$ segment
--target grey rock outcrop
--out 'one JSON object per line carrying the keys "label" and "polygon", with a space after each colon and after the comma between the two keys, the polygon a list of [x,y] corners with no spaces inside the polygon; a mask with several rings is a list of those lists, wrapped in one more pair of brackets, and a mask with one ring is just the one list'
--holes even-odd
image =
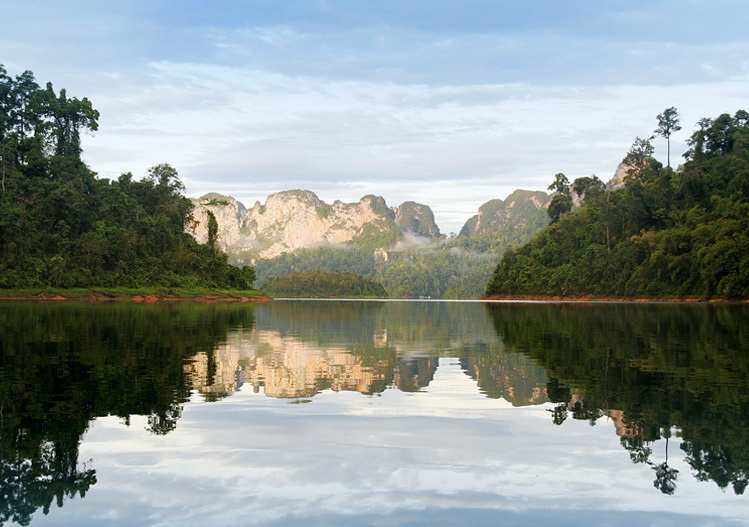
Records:
{"label": "grey rock outcrop", "polygon": [[433,212],[429,206],[421,204],[412,201],[408,201],[393,209],[395,214],[395,225],[402,231],[410,233],[419,236],[431,238],[436,238],[440,236],[440,231],[435,221]]}

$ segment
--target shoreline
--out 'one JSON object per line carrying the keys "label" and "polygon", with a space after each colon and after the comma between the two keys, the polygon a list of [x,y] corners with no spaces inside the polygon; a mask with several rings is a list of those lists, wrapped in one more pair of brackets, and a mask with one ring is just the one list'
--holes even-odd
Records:
{"label": "shoreline", "polygon": [[587,295],[509,295],[488,295],[480,297],[480,300],[491,301],[500,301],[509,302],[513,301],[528,302],[552,302],[607,303],[621,302],[624,303],[738,303],[744,303],[749,302],[749,299],[702,298],[690,297],[666,297],[660,298],[638,297],[614,297]]}
{"label": "shoreline", "polygon": [[261,303],[270,302],[272,298],[255,291],[208,290],[197,291],[166,289],[162,290],[154,289],[110,289],[104,288],[88,289],[83,288],[67,290],[62,289],[20,290],[0,290],[0,301],[36,301],[40,302],[85,301],[92,303],[99,303],[129,301],[144,304],[150,304],[162,302],[176,302],[185,301],[205,303],[232,302],[242,303],[246,302]]}

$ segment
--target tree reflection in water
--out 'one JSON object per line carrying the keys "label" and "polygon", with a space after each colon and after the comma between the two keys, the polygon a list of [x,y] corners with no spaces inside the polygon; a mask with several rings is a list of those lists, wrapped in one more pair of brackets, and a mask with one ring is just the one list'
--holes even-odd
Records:
{"label": "tree reflection in water", "polygon": [[[679,431],[687,462],[699,481],[713,480],[722,490],[730,485],[736,494],[744,494],[749,473],[749,423],[743,410],[749,403],[749,330],[747,305],[524,304],[487,304],[498,335],[510,350],[523,353],[545,369],[550,378],[546,388],[549,399],[559,404],[551,411],[552,422],[561,425],[570,414],[574,419],[588,420],[593,425],[604,414],[614,420],[624,448],[629,451],[632,462],[649,464],[655,472],[654,486],[666,494],[674,494],[678,471],[668,466],[668,439],[673,428]],[[662,438],[666,439],[666,458],[661,464],[652,461],[652,443]]]}
{"label": "tree reflection in water", "polygon": [[[416,393],[432,382],[440,357],[454,357],[486,397],[505,399],[516,406],[555,402],[549,413],[551,421],[560,426],[570,418],[596,424],[603,415],[611,419],[632,462],[652,467],[655,487],[665,494],[675,493],[678,471],[668,465],[668,440],[674,428],[682,438],[681,449],[696,478],[743,494],[749,472],[749,424],[742,410],[749,402],[749,331],[746,306],[489,304],[304,302],[278,302],[263,306],[178,304],[172,305],[0,304],[0,475],[3,481],[0,520],[27,525],[35,511],[83,494],[98,480],[92,462],[78,462],[80,440],[94,418],[115,414],[127,425],[131,415],[146,415],[150,433],[167,434],[175,428],[192,390],[199,389],[206,400],[217,401],[239,389],[243,381],[268,395],[306,401],[324,390],[353,390],[370,395],[390,389]],[[664,438],[664,460],[654,459],[654,442]]]}
{"label": "tree reflection in water", "polygon": [[34,512],[41,508],[46,515],[54,501],[60,507],[66,498],[83,497],[97,479],[90,462],[79,464],[78,453],[81,438],[95,417],[117,415],[127,424],[131,415],[148,415],[148,429],[154,434],[165,434],[174,429],[190,393],[189,377],[185,372],[185,362],[196,352],[213,349],[224,341],[230,328],[251,328],[254,323],[252,307],[229,305],[202,306],[190,304],[162,306],[63,304],[65,305],[24,304],[0,304],[0,476],[2,483],[2,498],[0,502],[0,524],[8,520],[27,526]]}

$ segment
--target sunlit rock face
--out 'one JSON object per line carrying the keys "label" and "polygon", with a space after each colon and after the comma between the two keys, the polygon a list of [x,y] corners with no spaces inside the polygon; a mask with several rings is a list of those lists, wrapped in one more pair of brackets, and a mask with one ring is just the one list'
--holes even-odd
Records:
{"label": "sunlit rock face", "polygon": [[[251,259],[271,259],[288,252],[321,244],[339,244],[353,242],[371,250],[392,245],[400,240],[400,232],[395,223],[395,214],[386,204],[382,197],[369,195],[354,203],[344,203],[336,200],[331,206],[319,199],[313,192],[304,190],[292,190],[269,195],[264,204],[257,202],[248,210],[234,199],[212,194],[193,201],[195,224],[190,232],[203,244],[207,239],[207,210],[214,212],[218,225],[219,244],[228,254],[243,254]],[[420,210],[426,221],[431,211]],[[425,224],[427,229],[433,228]]]}
{"label": "sunlit rock face", "polygon": [[284,253],[322,243],[340,244],[352,241],[363,234],[366,225],[380,234],[392,228],[392,214],[381,197],[366,196],[356,203],[344,203],[336,200],[331,206],[326,204],[310,191],[285,191],[269,196],[264,205],[257,203],[249,210],[242,231],[251,238],[267,245],[257,254],[261,258],[274,258]]}
{"label": "sunlit rock face", "polygon": [[231,197],[215,193],[209,193],[198,199],[192,199],[194,224],[188,230],[196,239],[200,243],[206,243],[208,239],[208,211],[212,212],[216,218],[219,228],[219,237],[218,244],[225,252],[230,248],[242,246],[243,236],[240,231],[240,227],[244,222],[246,214],[246,209],[243,204]]}
{"label": "sunlit rock face", "polygon": [[460,235],[468,237],[475,237],[501,230],[521,228],[534,220],[538,212],[547,208],[551,199],[547,193],[540,191],[516,190],[508,196],[505,200],[495,199],[488,201],[479,208],[478,214],[469,219],[460,231]]}
{"label": "sunlit rock face", "polygon": [[622,161],[617,167],[614,175],[611,180],[607,183],[607,187],[612,190],[617,190],[624,187],[626,183],[626,179],[629,175],[630,170],[632,170],[632,166]]}

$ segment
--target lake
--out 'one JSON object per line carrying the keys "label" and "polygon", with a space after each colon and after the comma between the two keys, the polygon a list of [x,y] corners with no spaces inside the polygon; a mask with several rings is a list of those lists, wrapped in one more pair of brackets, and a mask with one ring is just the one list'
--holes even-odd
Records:
{"label": "lake", "polygon": [[519,303],[279,300],[264,305],[175,303],[162,305],[0,302],[0,450],[2,473],[1,524],[41,526],[434,526],[641,525],[688,526],[749,525],[749,324],[749,305]]}

